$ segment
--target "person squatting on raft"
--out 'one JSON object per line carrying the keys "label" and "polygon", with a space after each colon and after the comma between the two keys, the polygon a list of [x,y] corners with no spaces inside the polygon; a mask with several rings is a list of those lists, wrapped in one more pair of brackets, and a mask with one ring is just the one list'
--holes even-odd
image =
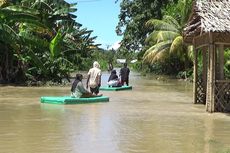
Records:
{"label": "person squatting on raft", "polygon": [[87,90],[89,86],[90,88],[90,90],[92,94],[98,95],[100,86],[101,86],[101,72],[99,63],[96,60],[93,64],[93,68],[92,68],[89,70],[86,84]]}
{"label": "person squatting on raft", "polygon": [[122,87],[124,84],[125,82],[128,87],[129,83],[129,75],[130,71],[128,67],[127,68],[127,63],[124,63],[124,67],[120,69],[121,83]]}
{"label": "person squatting on raft", "polygon": [[84,88],[83,83],[82,85],[82,81],[83,77],[82,74],[76,74],[76,77],[72,85],[71,90],[71,97],[78,98],[85,98],[94,97],[94,95]]}
{"label": "person squatting on raft", "polygon": [[107,83],[110,88],[111,86],[114,87],[121,87],[121,84],[118,77],[116,73],[116,70],[112,70],[111,73],[110,77],[109,78]]}

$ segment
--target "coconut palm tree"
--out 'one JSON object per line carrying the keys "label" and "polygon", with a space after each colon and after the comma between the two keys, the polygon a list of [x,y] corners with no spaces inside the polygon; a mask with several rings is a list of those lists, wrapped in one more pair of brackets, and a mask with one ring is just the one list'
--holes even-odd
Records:
{"label": "coconut palm tree", "polygon": [[177,21],[174,17],[167,15],[163,16],[162,20],[156,19],[152,19],[148,21],[147,20],[146,26],[151,29],[154,29],[152,33],[147,37],[146,42],[148,44],[147,49],[143,57],[144,62],[152,64],[158,61],[162,62],[167,59],[172,55],[176,55],[180,60],[185,62],[185,67],[188,60],[189,60],[189,56],[191,52],[187,52],[192,49],[191,48],[191,47],[186,46],[183,41],[182,32],[183,26],[185,22],[188,18],[189,11],[188,8],[188,3],[192,0],[180,0],[178,4],[178,7],[182,9],[181,13],[180,22]]}
{"label": "coconut palm tree", "polygon": [[183,43],[183,38],[181,34],[181,30],[182,28],[180,25],[173,17],[169,16],[164,16],[162,20],[154,19],[149,20],[146,24],[149,27],[153,27],[154,31],[147,37],[146,41],[151,47],[145,52],[144,57],[144,61],[152,64],[153,63],[160,60],[160,61],[164,60],[169,57],[170,54],[176,54],[182,58],[183,58],[183,60],[187,59],[186,48],[186,47]]}

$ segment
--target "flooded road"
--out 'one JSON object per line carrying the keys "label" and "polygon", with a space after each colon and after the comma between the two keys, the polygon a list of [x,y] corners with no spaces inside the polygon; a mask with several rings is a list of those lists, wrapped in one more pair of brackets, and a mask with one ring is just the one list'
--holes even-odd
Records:
{"label": "flooded road", "polygon": [[[183,81],[171,80],[159,81],[152,77],[144,77],[134,73],[131,75],[130,84],[134,86],[132,91],[102,91],[103,95],[110,97],[110,102],[106,103],[97,103],[73,105],[40,104],[40,96],[60,96],[69,95],[70,87],[0,87],[0,152],[3,153],[101,153],[225,153],[230,152],[230,118],[229,114],[223,114],[219,113],[211,114],[205,112],[205,105],[192,105],[192,84]],[[103,75],[103,86],[109,75],[105,72]]]}

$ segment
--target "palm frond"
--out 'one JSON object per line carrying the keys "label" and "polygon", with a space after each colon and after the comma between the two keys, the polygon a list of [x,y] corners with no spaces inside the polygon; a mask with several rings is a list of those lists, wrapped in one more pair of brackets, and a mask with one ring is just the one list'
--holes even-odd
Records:
{"label": "palm frond", "polygon": [[147,37],[145,42],[150,44],[155,43],[153,44],[160,42],[168,40],[172,40],[176,38],[176,37],[180,35],[181,34],[171,31],[157,31],[155,30]]}
{"label": "palm frond", "polygon": [[157,36],[156,39],[157,37],[157,43],[160,42],[168,40],[174,40],[176,37],[181,36],[179,34],[171,31],[160,31]]}
{"label": "palm frond", "polygon": [[179,33],[180,32],[175,26],[168,23],[162,20],[154,19],[152,19],[146,22],[146,24],[147,27],[152,27],[155,29],[153,30],[161,31],[159,30],[164,31],[171,31]]}
{"label": "palm frond", "polygon": [[157,51],[157,50],[154,52],[153,52],[147,56],[147,57],[143,59],[143,63],[144,62],[148,63],[153,64],[160,61],[163,61],[168,58],[169,55],[168,52],[169,49],[167,48],[163,49],[161,51]]}
{"label": "palm frond", "polygon": [[164,15],[162,20],[170,24],[175,26],[176,29],[181,29],[181,27],[177,20],[171,16],[167,15]]}
{"label": "palm frond", "polygon": [[174,53],[178,55],[179,55],[179,54],[183,48],[183,37],[181,36],[177,36],[173,41],[170,48],[170,52],[171,54]]}
{"label": "palm frond", "polygon": [[192,45],[191,45],[187,47],[188,57],[191,61],[194,59],[194,54],[193,53],[194,49]]}
{"label": "palm frond", "polygon": [[9,6],[4,8],[3,10],[7,10],[20,13],[27,13],[35,15],[38,15],[39,13],[39,11],[35,9],[21,6],[15,5],[11,6]]}
{"label": "palm frond", "polygon": [[[143,57],[143,61],[148,63],[152,63],[151,64],[161,59],[159,58],[162,57],[162,58],[165,57],[165,52],[167,51],[168,53],[171,43],[173,42],[169,40],[167,41],[166,41],[158,43],[155,45],[149,48],[145,53]],[[161,54],[163,55],[160,55]]]}
{"label": "palm frond", "polygon": [[53,10],[51,6],[47,3],[45,1],[37,0],[36,0],[32,6],[30,7],[34,8],[41,7],[41,5],[43,9],[46,9],[52,12],[53,12]]}
{"label": "palm frond", "polygon": [[72,3],[68,5],[71,7],[76,7],[78,3]]}

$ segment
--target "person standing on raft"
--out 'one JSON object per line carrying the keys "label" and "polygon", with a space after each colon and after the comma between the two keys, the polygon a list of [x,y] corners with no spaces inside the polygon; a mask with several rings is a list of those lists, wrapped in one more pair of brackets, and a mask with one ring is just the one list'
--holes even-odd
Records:
{"label": "person standing on raft", "polygon": [[127,66],[127,63],[124,63],[124,67],[120,69],[121,84],[123,86],[125,82],[128,87],[129,83],[129,76],[130,70]]}
{"label": "person standing on raft", "polygon": [[109,62],[108,65],[108,69],[107,67],[108,72],[109,72],[113,70],[113,66],[112,62]]}
{"label": "person standing on raft", "polygon": [[89,70],[86,84],[87,90],[89,86],[90,88],[90,90],[92,94],[98,95],[100,86],[101,86],[101,72],[99,63],[96,60],[93,64],[93,68],[92,68]]}

